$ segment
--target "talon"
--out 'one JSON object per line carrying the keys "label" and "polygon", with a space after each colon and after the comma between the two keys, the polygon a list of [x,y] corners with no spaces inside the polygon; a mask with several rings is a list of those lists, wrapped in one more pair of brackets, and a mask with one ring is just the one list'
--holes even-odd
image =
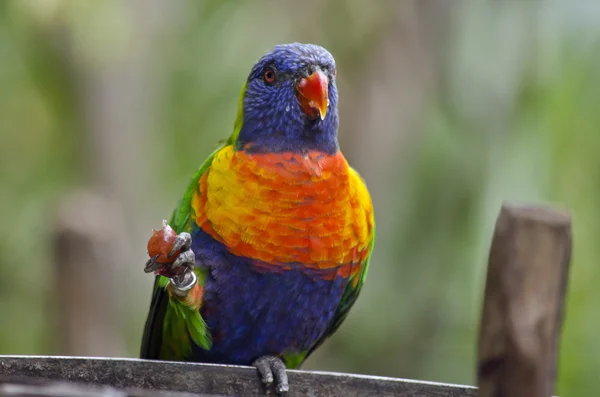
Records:
{"label": "talon", "polygon": [[157,254],[148,260],[145,265],[144,272],[149,273],[153,272],[159,268],[161,266],[156,261],[158,258],[160,254]]}
{"label": "talon", "polygon": [[180,251],[183,253],[191,248],[192,240],[191,236],[188,232],[183,232],[176,236],[171,249],[166,257],[171,258],[176,252]]}
{"label": "talon", "polygon": [[262,383],[269,387],[273,382],[273,373],[269,361],[270,357],[266,356],[262,356],[251,364],[256,367],[259,373]]}
{"label": "talon", "polygon": [[171,270],[175,273],[180,275],[185,272],[179,273],[181,267],[185,267],[189,269],[193,268],[195,264],[195,254],[191,250],[187,250],[180,253],[176,259],[171,265]]}
{"label": "talon", "polygon": [[289,390],[289,384],[285,365],[279,357],[271,356],[262,356],[253,362],[252,365],[257,368],[262,382],[268,387],[275,381],[275,390],[277,394],[286,394]]}

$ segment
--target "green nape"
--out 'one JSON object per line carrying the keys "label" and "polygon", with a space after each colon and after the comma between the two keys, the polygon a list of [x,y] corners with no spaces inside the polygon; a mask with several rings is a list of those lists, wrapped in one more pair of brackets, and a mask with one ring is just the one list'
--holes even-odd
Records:
{"label": "green nape", "polygon": [[292,369],[299,368],[304,361],[308,352],[304,351],[306,352],[294,353],[287,353],[282,356],[282,359],[288,369]]}
{"label": "green nape", "polygon": [[238,105],[238,109],[233,132],[227,141],[227,145],[234,145],[238,137],[243,124],[244,111],[243,108],[243,100],[245,95],[246,87],[246,83],[244,83],[239,98]]}

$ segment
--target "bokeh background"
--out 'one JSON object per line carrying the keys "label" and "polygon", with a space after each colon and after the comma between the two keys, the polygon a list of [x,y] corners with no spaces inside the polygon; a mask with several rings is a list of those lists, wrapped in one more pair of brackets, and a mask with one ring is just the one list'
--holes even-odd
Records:
{"label": "bokeh background", "polygon": [[489,242],[502,200],[546,202],[573,210],[575,242],[559,368],[558,395],[589,396],[600,390],[600,287],[600,3],[589,0],[563,2],[414,0],[392,1],[333,0],[329,1],[62,0],[2,0],[0,8],[0,354],[51,354],[137,356],[153,278],[143,273],[148,236],[172,210],[200,162],[231,132],[240,88],[252,64],[274,44],[293,41],[314,42],[327,47],[337,59],[341,117],[340,142],[347,157],[366,179],[375,204],[379,236],[368,281],[344,326],[307,363],[304,368],[343,371],[469,384],[475,384],[475,350]]}

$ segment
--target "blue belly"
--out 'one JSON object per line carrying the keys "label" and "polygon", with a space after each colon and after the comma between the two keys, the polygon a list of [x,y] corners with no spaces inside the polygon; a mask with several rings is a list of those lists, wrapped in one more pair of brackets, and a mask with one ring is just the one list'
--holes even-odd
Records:
{"label": "blue belly", "polygon": [[249,259],[232,255],[223,245],[201,230],[193,230],[193,247],[198,265],[210,268],[210,276],[206,278],[202,314],[213,336],[213,347],[209,352],[194,346],[194,361],[247,365],[260,356],[300,353],[309,350],[324,334],[333,317],[347,282],[346,278],[337,276],[331,280],[324,280],[304,269],[266,271],[255,268]]}

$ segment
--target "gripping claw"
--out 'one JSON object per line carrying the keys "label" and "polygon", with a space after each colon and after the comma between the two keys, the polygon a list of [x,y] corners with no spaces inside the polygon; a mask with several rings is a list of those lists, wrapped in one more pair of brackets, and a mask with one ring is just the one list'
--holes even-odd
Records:
{"label": "gripping claw", "polygon": [[273,356],[262,356],[253,362],[253,366],[257,368],[262,382],[267,388],[274,383],[275,392],[279,395],[285,395],[289,390],[289,384],[285,365],[279,357]]}

